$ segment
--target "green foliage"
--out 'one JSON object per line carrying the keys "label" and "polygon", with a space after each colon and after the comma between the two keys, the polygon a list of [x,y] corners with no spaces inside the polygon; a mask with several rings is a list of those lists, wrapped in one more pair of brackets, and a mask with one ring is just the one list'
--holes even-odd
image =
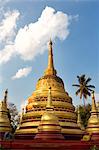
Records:
{"label": "green foliage", "polygon": [[0,147],[0,150],[4,150],[4,148],[2,147]]}
{"label": "green foliage", "polygon": [[[86,110],[83,108],[85,107],[80,105],[79,108],[81,119],[83,124],[86,129],[88,123],[88,119],[89,119],[91,112],[90,114],[91,109],[91,105],[89,104],[86,105]],[[76,112],[77,114],[77,111]]]}
{"label": "green foliage", "polygon": [[19,122],[19,115],[16,105],[12,103],[8,103],[9,114],[9,118],[11,122],[11,124],[13,131],[11,132],[14,132]]}
{"label": "green foliage", "polygon": [[98,148],[95,144],[94,146],[92,146],[90,150],[99,150],[99,146]]}

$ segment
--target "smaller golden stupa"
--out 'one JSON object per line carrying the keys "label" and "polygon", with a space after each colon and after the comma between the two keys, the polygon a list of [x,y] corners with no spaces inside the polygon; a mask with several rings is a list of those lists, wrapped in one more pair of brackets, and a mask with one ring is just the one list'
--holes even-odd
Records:
{"label": "smaller golden stupa", "polygon": [[61,132],[61,127],[59,123],[58,118],[55,114],[54,111],[54,107],[52,105],[51,91],[51,87],[50,86],[48,94],[48,98],[47,102],[46,109],[45,113],[42,115],[40,124],[39,124],[38,128],[38,132],[36,136],[35,135],[35,139],[43,139],[41,140],[45,139],[47,140],[48,139],[64,139],[64,138]]}
{"label": "smaller golden stupa", "polygon": [[87,132],[87,134],[88,132],[90,136],[91,134],[91,140],[99,140],[99,121],[98,114],[95,101],[94,90],[92,93],[92,106],[91,115],[88,121],[88,125],[86,130]]}
{"label": "smaller golden stupa", "polygon": [[5,92],[3,101],[0,101],[0,139],[3,139],[3,137],[6,131],[7,132],[11,132],[12,128],[11,127],[9,116],[9,111],[7,107],[7,98],[8,90],[5,91]]}

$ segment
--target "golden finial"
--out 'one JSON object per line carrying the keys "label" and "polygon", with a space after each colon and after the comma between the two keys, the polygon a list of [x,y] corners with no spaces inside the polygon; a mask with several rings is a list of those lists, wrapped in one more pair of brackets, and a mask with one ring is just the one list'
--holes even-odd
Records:
{"label": "golden finial", "polygon": [[51,39],[50,37],[49,45],[52,45],[53,44]]}
{"label": "golden finial", "polygon": [[94,91],[92,91],[92,98],[96,97],[94,95]]}
{"label": "golden finial", "polygon": [[50,39],[49,43],[49,47],[48,50],[49,48],[48,61],[48,66],[45,72],[46,75],[56,75],[56,70],[54,68],[53,55],[53,51],[52,46],[53,44],[51,39]]}
{"label": "golden finial", "polygon": [[22,114],[24,114],[24,106],[22,109]]}
{"label": "golden finial", "polygon": [[50,110],[52,109],[53,110],[52,102],[51,91],[51,87],[49,87],[48,96],[48,98],[46,108],[47,110],[51,109]]}
{"label": "golden finial", "polygon": [[8,89],[6,89],[4,93],[4,102],[7,103],[7,99],[8,93]]}
{"label": "golden finial", "polygon": [[53,53],[52,46],[52,42],[50,38],[49,45],[49,50],[48,63],[48,68],[54,69],[53,58]]}

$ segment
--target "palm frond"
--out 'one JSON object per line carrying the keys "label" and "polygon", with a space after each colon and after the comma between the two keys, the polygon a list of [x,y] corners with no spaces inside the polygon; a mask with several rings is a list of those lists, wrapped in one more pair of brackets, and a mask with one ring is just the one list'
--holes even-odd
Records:
{"label": "palm frond", "polygon": [[80,78],[85,78],[85,74],[84,74],[80,76],[82,77]]}
{"label": "palm frond", "polygon": [[77,75],[78,80],[79,78],[81,77]]}
{"label": "palm frond", "polygon": [[87,89],[85,93],[87,94],[85,95],[91,96],[91,94]]}
{"label": "palm frond", "polygon": [[80,82],[80,76],[77,76],[78,80],[79,84]]}
{"label": "palm frond", "polygon": [[95,86],[93,85],[88,85],[85,87],[91,88],[95,88]]}
{"label": "palm frond", "polygon": [[95,91],[89,88],[87,89],[92,92]]}
{"label": "palm frond", "polygon": [[87,98],[87,96],[84,92],[83,96],[86,100]]}
{"label": "palm frond", "polygon": [[83,91],[83,93],[84,97],[91,96],[91,94],[88,89],[88,88],[85,87]]}
{"label": "palm frond", "polygon": [[86,83],[85,82],[86,80],[85,75],[81,75],[80,78],[80,84]]}
{"label": "palm frond", "polygon": [[80,85],[76,84],[71,85],[73,86],[80,87]]}
{"label": "palm frond", "polygon": [[77,95],[80,93],[80,89],[79,88],[76,92],[76,96]]}
{"label": "palm frond", "polygon": [[87,92],[87,95],[90,96],[91,96],[91,94],[88,90]]}
{"label": "palm frond", "polygon": [[87,85],[91,80],[90,76],[86,81],[85,84]]}

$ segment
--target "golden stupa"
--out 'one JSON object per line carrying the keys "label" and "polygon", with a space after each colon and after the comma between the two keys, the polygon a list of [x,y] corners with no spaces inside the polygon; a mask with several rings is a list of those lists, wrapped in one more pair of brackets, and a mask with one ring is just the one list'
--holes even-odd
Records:
{"label": "golden stupa", "polygon": [[91,115],[88,121],[88,125],[86,130],[88,134],[89,133],[90,136],[92,136],[92,138],[97,139],[99,140],[99,123],[98,112],[96,106],[94,92],[93,90],[92,95],[92,104]]}
{"label": "golden stupa", "polygon": [[21,137],[23,136],[25,139],[25,135],[27,137],[35,136],[36,133],[38,133],[38,131],[37,129],[40,123],[42,115],[43,115],[46,110],[47,99],[48,95],[49,87],[51,87],[51,93],[54,110],[55,115],[58,117],[59,123],[61,127],[62,134],[64,135],[66,139],[77,139],[81,138],[82,134],[82,132],[80,128],[77,123],[77,117],[75,112],[75,108],[72,103],[72,99],[66,91],[65,92],[64,84],[61,78],[57,76],[57,72],[54,67],[53,58],[52,42],[50,39],[49,45],[48,64],[48,66],[44,73],[44,74],[37,82],[36,89],[33,93],[28,99],[28,105],[27,103],[25,114],[23,114],[21,123],[20,128],[16,130],[16,137],[20,138]]}
{"label": "golden stupa", "polygon": [[7,107],[7,96],[8,92],[6,89],[5,93],[4,98],[1,102],[0,100],[0,138],[2,139],[6,131],[7,132],[11,132],[12,130],[9,117],[9,111]]}

